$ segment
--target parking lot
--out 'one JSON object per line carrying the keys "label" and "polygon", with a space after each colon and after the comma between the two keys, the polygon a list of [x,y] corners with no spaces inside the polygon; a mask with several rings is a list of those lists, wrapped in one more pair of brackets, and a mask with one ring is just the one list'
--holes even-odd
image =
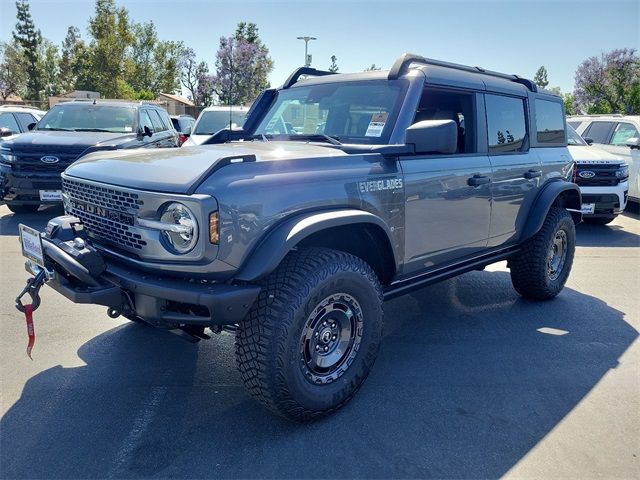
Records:
{"label": "parking lot", "polygon": [[537,303],[522,300],[512,288],[506,267],[499,264],[443,282],[385,304],[386,338],[372,374],[352,402],[333,417],[311,424],[295,424],[273,416],[248,397],[235,368],[232,335],[224,334],[193,345],[171,333],[108,317],[102,307],[74,305],[45,287],[42,292],[42,307],[35,313],[36,342],[33,362],[25,355],[26,337],[24,319],[13,307],[13,299],[26,280],[16,229],[20,221],[40,229],[59,211],[50,208],[33,215],[16,216],[0,206],[2,420],[0,428],[0,475],[4,478],[172,477],[385,478],[573,477],[639,478],[640,472],[640,347],[637,339],[640,326],[640,222],[637,216],[624,215],[607,227],[580,225],[574,267],[565,290],[553,302]]}

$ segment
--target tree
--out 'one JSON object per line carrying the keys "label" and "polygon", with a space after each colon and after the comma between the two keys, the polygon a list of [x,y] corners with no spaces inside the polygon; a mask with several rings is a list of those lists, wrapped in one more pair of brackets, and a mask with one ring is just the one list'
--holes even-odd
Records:
{"label": "tree", "polygon": [[594,56],[587,59],[578,67],[575,77],[574,104],[577,111],[589,113],[612,113],[635,114],[640,113],[640,60],[635,49],[617,49],[607,53],[603,53],[600,58]]}
{"label": "tree", "polygon": [[337,64],[337,57],[334,55],[333,55],[329,58],[331,58],[331,63],[328,69],[328,71],[334,73],[338,72],[339,68]]}
{"label": "tree", "polygon": [[154,51],[153,59],[156,76],[151,89],[155,93],[174,93],[180,90],[180,78],[182,62],[182,58],[185,48],[183,42],[169,41],[159,41]]}
{"label": "tree", "polygon": [[96,0],[95,16],[89,20],[89,32],[92,39],[90,46],[91,59],[89,64],[90,72],[89,78],[93,85],[93,90],[98,90],[105,98],[130,98],[132,89],[124,79],[126,63],[126,54],[133,41],[128,12],[125,8],[116,7],[114,0]]}
{"label": "tree", "polygon": [[189,98],[197,105],[210,105],[212,98],[212,86],[207,63],[203,61],[197,62],[195,53],[192,48],[185,48],[183,55],[181,67],[181,83],[187,89]]}
{"label": "tree", "polygon": [[374,63],[369,67],[364,70],[365,71],[377,71],[381,70],[381,68],[376,66],[376,64]]}
{"label": "tree", "polygon": [[157,32],[153,21],[142,24],[137,23],[132,25],[132,43],[128,59],[127,80],[134,90],[139,92],[152,90],[156,80],[156,74],[154,58],[154,52],[158,42]]}
{"label": "tree", "polygon": [[30,11],[28,0],[16,0],[17,16],[17,23],[13,35],[14,40],[21,47],[26,63],[26,90],[25,95],[31,100],[37,100],[41,99],[42,79],[41,71],[39,68],[39,56],[42,37],[40,30],[36,29]]}
{"label": "tree", "polygon": [[547,71],[545,67],[541,66],[537,71],[534,77],[534,82],[537,86],[542,88],[546,88],[549,83],[547,75]]}
{"label": "tree", "polygon": [[79,46],[82,42],[78,28],[74,26],[69,26],[65,38],[62,44],[61,56],[59,66],[59,80],[61,89],[66,92],[74,89],[77,77],[76,66],[78,59]]}
{"label": "tree", "polygon": [[273,62],[269,56],[268,48],[263,44],[258,35],[258,27],[253,23],[240,22],[233,37],[221,37],[220,44],[216,57],[216,74],[212,79],[213,89],[223,104],[250,104],[262,90],[268,87],[268,74],[273,70]]}
{"label": "tree", "polygon": [[2,42],[0,45],[0,95],[4,101],[11,95],[21,95],[26,87],[27,80],[26,67],[21,51],[20,47],[16,42],[12,43],[6,43]]}
{"label": "tree", "polygon": [[48,40],[43,40],[41,47],[41,51],[39,54],[39,69],[42,73],[42,91],[44,98],[46,98],[60,94],[62,89],[59,72],[60,58],[58,47]]}

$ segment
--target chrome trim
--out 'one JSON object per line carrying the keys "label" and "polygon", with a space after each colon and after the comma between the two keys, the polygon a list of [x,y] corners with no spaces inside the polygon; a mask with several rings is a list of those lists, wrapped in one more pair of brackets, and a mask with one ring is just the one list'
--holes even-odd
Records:
{"label": "chrome trim", "polygon": [[137,223],[142,227],[163,231],[167,231],[180,234],[192,234],[194,229],[193,226],[189,226],[176,224],[172,224],[160,221],[138,218]]}

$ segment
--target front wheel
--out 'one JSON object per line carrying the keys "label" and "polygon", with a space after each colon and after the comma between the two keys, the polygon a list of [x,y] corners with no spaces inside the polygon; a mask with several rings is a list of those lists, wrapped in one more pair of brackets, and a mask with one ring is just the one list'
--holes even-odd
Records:
{"label": "front wheel", "polygon": [[248,315],[240,325],[236,335],[236,353],[238,366],[245,385],[251,394],[272,411],[295,420],[310,420],[332,413],[350,400],[366,378],[376,358],[382,335],[383,318],[381,289],[375,273],[362,259],[346,253],[317,247],[290,253],[276,270],[265,280],[262,291]]}
{"label": "front wheel", "polygon": [[16,214],[23,214],[34,213],[38,211],[40,205],[26,204],[14,204],[8,203],[7,206],[10,211]]}
{"label": "front wheel", "polygon": [[540,300],[552,299],[562,290],[571,270],[575,249],[575,225],[571,216],[564,208],[552,207],[549,212],[540,231],[524,243],[520,252],[509,260],[509,264],[512,282],[516,291],[525,297]]}

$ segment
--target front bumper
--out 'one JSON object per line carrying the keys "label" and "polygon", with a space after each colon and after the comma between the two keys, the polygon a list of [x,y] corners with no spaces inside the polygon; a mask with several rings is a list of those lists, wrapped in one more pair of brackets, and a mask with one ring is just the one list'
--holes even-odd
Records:
{"label": "front bumper", "polygon": [[[260,292],[260,287],[255,285],[235,285],[227,283],[213,283],[148,273],[117,263],[105,258],[106,269],[98,276],[80,280],[77,274],[78,262],[46,236],[43,239],[46,269],[55,272],[47,284],[59,293],[75,303],[102,305],[131,319],[139,319],[156,326],[168,328],[175,328],[185,325],[212,326],[237,324],[245,317]],[[27,270],[33,273],[33,266],[27,261]],[[72,248],[69,243],[65,249]]]}
{"label": "front bumper", "polygon": [[24,205],[33,204],[43,204],[47,203],[56,204],[62,203],[60,201],[40,200],[40,190],[61,190],[62,186],[61,175],[59,172],[14,172],[9,164],[0,164],[0,200],[14,204]]}
{"label": "front bumper", "polygon": [[586,215],[592,217],[600,217],[620,214],[626,208],[628,197],[628,181],[623,181],[616,186],[598,187],[580,187],[583,204],[595,203],[595,209],[594,214]]}

